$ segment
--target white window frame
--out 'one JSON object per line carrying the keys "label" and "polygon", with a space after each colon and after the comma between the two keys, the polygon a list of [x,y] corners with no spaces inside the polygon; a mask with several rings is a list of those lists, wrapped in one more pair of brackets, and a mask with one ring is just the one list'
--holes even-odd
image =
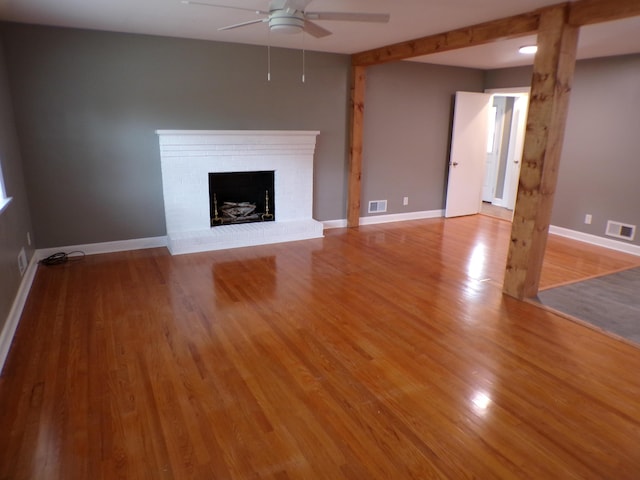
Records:
{"label": "white window frame", "polygon": [[0,160],[0,215],[5,210],[12,200],[12,197],[7,196],[2,169],[2,164]]}

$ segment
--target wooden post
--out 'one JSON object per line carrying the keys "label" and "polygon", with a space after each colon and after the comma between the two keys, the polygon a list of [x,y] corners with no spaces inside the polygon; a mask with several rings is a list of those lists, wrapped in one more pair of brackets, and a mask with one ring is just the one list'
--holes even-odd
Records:
{"label": "wooden post", "polygon": [[565,4],[541,11],[538,39],[538,51],[534,63],[529,111],[517,200],[513,220],[510,244],[503,287],[503,292],[517,298],[533,297],[537,294],[556,185],[576,56],[578,27],[568,25],[569,7]]}
{"label": "wooden post", "polygon": [[364,101],[366,82],[366,67],[362,66],[352,66],[351,93],[351,107],[350,144],[349,166],[348,189],[347,222],[347,227],[355,227],[359,226],[361,195],[362,158],[363,136]]}

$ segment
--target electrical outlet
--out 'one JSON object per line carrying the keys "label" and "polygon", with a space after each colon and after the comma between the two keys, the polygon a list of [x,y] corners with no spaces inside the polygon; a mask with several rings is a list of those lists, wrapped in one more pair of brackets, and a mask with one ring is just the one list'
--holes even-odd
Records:
{"label": "electrical outlet", "polygon": [[586,214],[585,216],[584,223],[587,224],[591,224],[592,222],[592,215],[590,214]]}
{"label": "electrical outlet", "polygon": [[24,248],[22,248],[19,253],[18,258],[18,265],[21,277],[23,275],[26,270],[27,266],[27,262],[26,253]]}
{"label": "electrical outlet", "polygon": [[403,205],[406,206],[409,204],[409,197],[405,196],[404,198],[403,196]]}

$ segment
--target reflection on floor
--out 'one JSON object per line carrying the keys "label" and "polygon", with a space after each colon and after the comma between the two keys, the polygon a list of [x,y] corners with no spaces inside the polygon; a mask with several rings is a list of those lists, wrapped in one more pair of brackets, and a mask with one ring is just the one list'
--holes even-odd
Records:
{"label": "reflection on floor", "polygon": [[[640,349],[531,304],[501,293],[512,224],[480,214],[448,219],[436,218],[325,230],[324,238],[172,256],[163,248],[92,255],[56,266],[39,266],[0,380],[0,479],[226,479],[230,480],[419,479],[639,479]],[[640,265],[640,258],[550,234],[540,283],[548,287]]]}
{"label": "reflection on floor", "polygon": [[482,202],[481,210],[481,214],[510,221],[512,221],[513,211],[506,208],[497,206],[492,204],[488,202]]}

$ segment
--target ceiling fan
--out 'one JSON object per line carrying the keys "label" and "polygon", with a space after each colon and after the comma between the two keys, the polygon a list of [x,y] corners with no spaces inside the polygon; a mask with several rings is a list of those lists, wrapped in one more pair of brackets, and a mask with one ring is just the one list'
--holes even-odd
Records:
{"label": "ceiling fan", "polygon": [[219,28],[220,31],[233,29],[259,23],[267,23],[270,31],[276,33],[298,33],[303,31],[317,38],[328,36],[331,32],[314,22],[325,20],[387,23],[390,18],[389,14],[346,12],[319,12],[307,11],[306,7],[313,0],[270,0],[268,10],[261,10],[189,0],[181,0],[182,4],[227,8],[252,12],[265,17]]}

